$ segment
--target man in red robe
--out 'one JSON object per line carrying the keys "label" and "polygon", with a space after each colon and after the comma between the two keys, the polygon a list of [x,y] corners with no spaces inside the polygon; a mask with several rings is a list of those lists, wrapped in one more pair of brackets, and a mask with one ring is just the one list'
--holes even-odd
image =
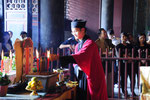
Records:
{"label": "man in red robe", "polygon": [[70,63],[72,63],[77,64],[86,75],[87,77],[87,100],[108,100],[107,91],[106,83],[105,79],[105,75],[103,69],[103,68],[99,54],[98,48],[95,42],[89,38],[86,34],[86,30],[85,27],[86,21],[80,20],[74,20],[73,22],[72,20],[71,26],[73,34],[80,42],[76,45],[75,52],[75,54],[73,54],[70,56],[63,56],[57,57],[51,60],[57,59],[59,58],[61,65],[64,66]]}

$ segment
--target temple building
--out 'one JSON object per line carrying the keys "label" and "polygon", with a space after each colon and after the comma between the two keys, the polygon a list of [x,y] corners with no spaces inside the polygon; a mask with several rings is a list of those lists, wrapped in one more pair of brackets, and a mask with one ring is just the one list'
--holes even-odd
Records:
{"label": "temple building", "polygon": [[[51,61],[51,57],[48,56],[51,54],[56,54],[55,56],[74,55],[71,46],[69,51],[60,47],[61,44],[65,45],[64,41],[69,40],[73,35],[75,38],[74,32],[72,32],[72,28],[71,23],[77,19],[78,21],[83,20],[86,22],[86,26],[75,26],[75,28],[84,28],[86,33],[90,38],[93,41],[98,45],[99,55],[103,65],[106,83],[107,88],[108,100],[116,100],[124,99],[126,100],[131,99],[135,100],[139,99],[144,100],[149,100],[145,98],[150,98],[149,90],[150,86],[149,78],[149,74],[143,74],[144,66],[149,66],[150,62],[149,60],[150,54],[150,38],[149,40],[150,32],[150,0],[0,0],[0,47],[1,71],[6,68],[3,64],[2,50],[4,50],[4,56],[10,57],[9,50],[15,55],[19,57],[15,59],[17,63],[15,75],[18,75],[14,83],[19,83],[21,79],[21,81],[27,81],[23,79],[26,75],[30,75],[33,71],[30,69],[34,69],[34,66],[37,66],[36,70],[40,72],[45,71],[52,72],[56,69],[61,67],[60,60],[55,61]],[[3,47],[4,42],[7,37],[6,37],[10,31],[13,33],[10,37],[11,43],[11,49],[9,49],[7,55],[4,49],[8,49]],[[64,98],[70,100],[77,100],[77,97],[75,88],[71,88],[70,92],[66,92],[70,98]],[[40,97],[27,98],[30,99],[37,99],[50,98],[51,94],[44,85],[44,95],[40,94],[44,97]],[[72,70],[70,65],[65,66],[70,76]],[[134,44],[129,40],[130,36],[131,35],[134,40]],[[144,42],[141,47],[140,43],[140,39],[142,38]],[[78,64],[78,63],[74,57],[73,61]],[[102,34],[106,35],[106,38],[100,35]],[[7,99],[7,95],[1,99]],[[148,68],[146,73],[150,73]],[[110,29],[113,30],[113,33],[110,32]],[[112,43],[108,43],[110,39]],[[58,90],[63,94],[62,90]],[[64,100],[62,96],[60,100]],[[78,50],[83,49],[78,47]],[[148,89],[143,92],[145,88]],[[142,75],[140,79],[140,72],[141,74]],[[127,39],[121,39],[125,37]],[[37,57],[37,51],[39,54]],[[123,70],[120,68],[123,66]],[[148,95],[144,95],[145,92]],[[25,96],[21,97],[25,99]],[[59,100],[58,98],[53,100]],[[86,42],[85,40],[82,45]],[[143,67],[140,71],[141,66]],[[114,35],[111,37],[112,33]],[[81,43],[77,41],[79,43],[77,46]],[[9,58],[11,63],[11,59]],[[31,78],[31,76],[27,76]],[[15,94],[19,95],[18,93]],[[93,98],[90,99],[94,100]]]}

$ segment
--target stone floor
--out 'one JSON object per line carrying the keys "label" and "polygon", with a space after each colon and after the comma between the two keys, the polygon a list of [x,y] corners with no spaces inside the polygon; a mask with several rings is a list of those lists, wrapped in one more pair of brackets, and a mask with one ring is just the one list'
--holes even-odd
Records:
{"label": "stone floor", "polygon": [[109,100],[141,100],[139,99],[139,95],[140,95],[137,83],[137,79],[136,78],[136,83],[134,92],[135,92],[137,96],[136,97],[132,97],[132,93],[130,87],[130,81],[128,77],[127,81],[128,79],[127,87],[128,95],[127,99],[125,99],[124,95],[122,95],[122,89],[120,89],[121,94],[120,97],[122,98],[118,98],[118,84],[115,84],[114,87],[114,98],[109,98]]}

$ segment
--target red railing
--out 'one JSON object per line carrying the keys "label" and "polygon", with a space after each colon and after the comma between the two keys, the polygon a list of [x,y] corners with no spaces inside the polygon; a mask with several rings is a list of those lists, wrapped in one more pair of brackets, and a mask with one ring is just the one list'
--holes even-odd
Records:
{"label": "red railing", "polygon": [[[131,68],[132,66],[131,70],[132,76],[130,77],[132,77],[131,81],[132,85],[131,84],[132,92],[132,97],[134,97],[134,76],[135,78],[134,73],[134,67],[135,67],[134,65],[135,61],[138,61],[138,69],[139,69],[140,64],[141,66],[141,62],[139,61],[144,60],[146,61],[145,67],[146,66],[148,65],[148,61],[150,61],[150,58],[148,58],[148,49],[146,49],[146,53],[145,51],[146,56],[145,58],[141,58],[141,54],[140,51],[142,50],[139,50],[139,54],[138,55],[140,56],[136,57],[138,56],[134,56],[134,52],[135,52],[133,48],[132,51],[132,56],[130,57],[127,56],[127,48],[125,51],[125,57],[120,57],[121,52],[119,48],[119,55],[120,56],[116,57],[114,51],[115,53],[115,49],[112,50],[112,56],[108,56],[108,49],[106,49],[106,55],[105,57],[101,57],[102,60],[105,61],[106,64],[105,69],[106,81],[107,83],[108,71],[107,73],[108,67],[108,61],[111,61],[112,63],[112,84],[111,82],[112,90],[111,92],[112,94],[111,98],[114,98],[114,63],[117,59],[118,61],[118,98],[121,98],[120,93],[120,78],[121,72],[120,68],[122,67],[120,63],[121,61],[125,61],[125,98],[127,98],[127,64],[129,60],[131,63]],[[139,87],[140,75],[140,71],[138,70],[139,72],[138,73],[138,89]],[[101,49],[100,52],[100,56],[102,55],[101,53]]]}
{"label": "red railing", "polygon": [[[139,64],[138,69],[139,69],[140,64],[141,66],[141,62],[139,61],[144,60],[146,61],[146,66],[148,65],[148,61],[150,61],[150,58],[148,58],[148,50],[146,50],[146,57],[144,58],[141,57],[141,53],[139,51],[138,57],[135,57],[134,52],[135,52],[133,48],[132,51],[132,56],[130,57],[127,56],[127,48],[125,51],[125,57],[120,57],[121,52],[119,48],[119,53],[117,54],[120,54],[116,57],[115,53],[115,49],[112,49],[112,54],[110,57],[108,54],[109,52],[107,48],[106,51],[105,57],[102,56],[101,50],[100,48],[99,54],[101,58],[101,60],[105,62],[105,70],[106,82],[107,84],[108,70],[108,62],[109,62],[113,63],[111,64],[112,70],[111,69],[112,78],[111,78],[112,80],[111,85],[112,89],[111,94],[112,94],[111,98],[114,98],[114,65],[117,60],[118,62],[118,98],[121,98],[120,92],[121,94],[120,89],[121,85],[120,85],[121,69],[120,71],[121,66],[120,62],[123,61],[125,61],[125,98],[127,98],[127,64],[129,60],[131,63],[131,68],[132,66],[131,71],[132,74],[131,79],[132,77],[131,81],[132,85],[131,84],[132,92],[132,97],[134,97],[134,76],[135,78],[134,73],[134,67],[135,61],[138,61],[138,66]],[[66,55],[65,49],[61,50],[58,47],[57,50],[57,54],[60,55]],[[57,65],[54,67],[53,66],[53,62],[51,62],[50,69],[51,67],[51,72],[53,68],[58,68],[60,65],[59,66],[59,61],[57,61]],[[140,74],[138,71],[139,76],[138,74],[138,88],[139,86],[140,77],[139,79],[140,75]],[[52,54],[53,52],[54,54],[54,50],[53,48],[50,49]],[[43,53],[41,49],[40,50],[40,54],[42,57],[42,53]],[[69,70],[70,69],[70,65],[68,65]],[[69,52],[71,53],[70,50]]]}

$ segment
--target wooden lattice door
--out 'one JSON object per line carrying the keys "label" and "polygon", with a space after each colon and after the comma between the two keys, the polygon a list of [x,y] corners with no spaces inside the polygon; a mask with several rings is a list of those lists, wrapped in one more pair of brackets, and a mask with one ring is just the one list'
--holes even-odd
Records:
{"label": "wooden lattice door", "polygon": [[22,31],[27,31],[27,26],[28,14],[27,16],[28,12],[27,14],[28,9],[27,8],[28,0],[4,0],[4,24],[5,22],[4,27],[4,31],[12,31],[14,35],[13,34],[12,40],[13,44],[14,42],[16,39],[16,38],[20,38],[21,40],[20,33]]}

